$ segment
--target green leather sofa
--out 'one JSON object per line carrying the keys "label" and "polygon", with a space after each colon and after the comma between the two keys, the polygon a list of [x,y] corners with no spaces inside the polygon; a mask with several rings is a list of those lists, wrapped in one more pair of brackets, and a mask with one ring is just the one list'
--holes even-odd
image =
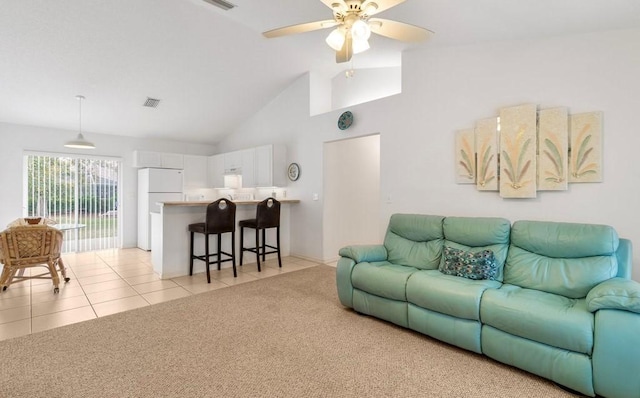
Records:
{"label": "green leather sofa", "polygon": [[640,284],[631,280],[632,258],[630,241],[620,238],[612,227],[601,225],[531,221],[517,221],[513,224],[502,218],[447,217],[430,215],[394,214],[390,220],[383,244],[342,247],[337,268],[337,289],[341,303],[359,313],[371,315],[541,376],[586,395],[614,398],[640,397]]}

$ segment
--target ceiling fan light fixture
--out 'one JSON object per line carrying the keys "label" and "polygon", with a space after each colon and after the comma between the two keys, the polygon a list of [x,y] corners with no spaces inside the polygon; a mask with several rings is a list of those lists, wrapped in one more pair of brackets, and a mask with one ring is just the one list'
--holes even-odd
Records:
{"label": "ceiling fan light fixture", "polygon": [[79,100],[79,131],[77,136],[75,140],[72,140],[65,143],[64,146],[69,148],[84,149],[95,149],[95,145],[85,139],[82,133],[82,101],[86,98],[80,94],[75,97]]}
{"label": "ceiling fan light fixture", "polygon": [[358,54],[363,52],[369,49],[371,47],[370,46],[367,40],[360,39],[356,39],[355,36],[352,41],[353,50],[353,54]]}
{"label": "ceiling fan light fixture", "polygon": [[345,35],[340,29],[336,28],[328,35],[326,39],[326,43],[334,50],[339,52],[342,48],[344,44],[345,40]]}
{"label": "ceiling fan light fixture", "polygon": [[365,7],[363,10],[363,14],[367,15],[371,15],[373,13],[378,9],[378,5],[377,4],[373,2],[369,2]]}
{"label": "ceiling fan light fixture", "polygon": [[354,40],[362,40],[367,41],[370,37],[371,33],[371,29],[365,21],[361,20],[358,20],[352,24],[351,31],[352,37]]}

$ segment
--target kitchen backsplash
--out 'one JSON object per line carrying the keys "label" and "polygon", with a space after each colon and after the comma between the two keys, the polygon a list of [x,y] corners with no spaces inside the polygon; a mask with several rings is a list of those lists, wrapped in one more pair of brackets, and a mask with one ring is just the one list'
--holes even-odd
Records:
{"label": "kitchen backsplash", "polygon": [[223,188],[219,189],[193,189],[189,190],[184,193],[184,201],[197,201],[216,200],[223,197],[232,199],[233,200],[261,200],[272,196],[278,199],[282,199],[286,198],[287,191],[286,188],[250,188],[232,189]]}

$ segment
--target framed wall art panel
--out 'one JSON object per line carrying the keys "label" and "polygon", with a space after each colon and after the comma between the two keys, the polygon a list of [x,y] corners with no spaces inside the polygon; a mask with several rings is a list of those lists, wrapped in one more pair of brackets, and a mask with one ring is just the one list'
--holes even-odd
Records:
{"label": "framed wall art panel", "polygon": [[535,198],[537,190],[536,146],[537,142],[537,107],[534,103],[501,109],[499,122],[500,140],[500,196],[506,198]]}
{"label": "framed wall art panel", "polygon": [[570,169],[569,182],[576,183],[602,182],[602,134],[603,112],[587,112],[589,113],[574,114],[570,116],[570,146],[569,165]]}
{"label": "framed wall art panel", "polygon": [[456,132],[455,142],[456,157],[455,155],[456,169],[456,183],[463,184],[476,184],[476,167],[475,140],[474,129],[464,129]]}
{"label": "framed wall art panel", "polygon": [[498,191],[498,134],[497,129],[498,123],[498,119],[494,117],[477,121],[475,133],[475,137],[477,158],[477,172],[476,185],[478,190],[485,191]]}
{"label": "framed wall art panel", "polygon": [[568,190],[568,138],[569,134],[568,127],[568,109],[563,107],[550,109],[540,110],[538,116],[538,190],[550,191],[557,190]]}

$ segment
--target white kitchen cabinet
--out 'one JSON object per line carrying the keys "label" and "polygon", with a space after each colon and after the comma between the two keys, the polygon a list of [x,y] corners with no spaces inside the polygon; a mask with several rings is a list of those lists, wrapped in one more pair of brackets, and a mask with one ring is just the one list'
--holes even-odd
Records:
{"label": "white kitchen cabinet", "polygon": [[224,153],[224,172],[227,174],[240,174],[242,166],[243,155],[243,151],[236,151],[232,152]]}
{"label": "white kitchen cabinet", "polygon": [[214,188],[224,188],[225,160],[225,154],[217,154],[219,155],[208,156],[208,171],[209,187]]}
{"label": "white kitchen cabinet", "polygon": [[195,189],[207,188],[209,186],[208,173],[208,156],[190,155],[184,155],[184,191]]}
{"label": "white kitchen cabinet", "polygon": [[255,186],[260,187],[270,187],[275,186],[282,187],[287,185],[286,170],[286,147],[282,145],[266,145],[255,148]]}
{"label": "white kitchen cabinet", "polygon": [[215,179],[220,183],[218,179],[222,178],[222,184],[219,186],[224,186],[224,175],[242,175],[242,187],[245,188],[255,187],[255,172],[254,168],[255,162],[255,152],[254,148],[225,153],[217,156],[223,156],[223,173],[222,177],[217,176]]}
{"label": "white kitchen cabinet", "polygon": [[133,167],[142,168],[161,168],[160,152],[143,151],[135,150],[133,156]]}
{"label": "white kitchen cabinet", "polygon": [[171,169],[184,169],[184,155],[175,153],[161,153],[161,167]]}
{"label": "white kitchen cabinet", "polygon": [[258,147],[252,148],[220,154],[208,157],[209,187],[218,188],[224,187],[224,175],[242,175],[242,188],[265,187],[283,187],[287,185],[286,166],[286,147],[283,145],[266,145]]}
{"label": "white kitchen cabinet", "polygon": [[242,172],[242,187],[247,188],[256,187],[255,170],[255,149],[253,148],[240,151],[242,164],[241,168]]}
{"label": "white kitchen cabinet", "polygon": [[133,167],[140,168],[155,168],[178,169],[184,169],[184,155],[175,153],[170,153],[136,150],[133,155]]}

